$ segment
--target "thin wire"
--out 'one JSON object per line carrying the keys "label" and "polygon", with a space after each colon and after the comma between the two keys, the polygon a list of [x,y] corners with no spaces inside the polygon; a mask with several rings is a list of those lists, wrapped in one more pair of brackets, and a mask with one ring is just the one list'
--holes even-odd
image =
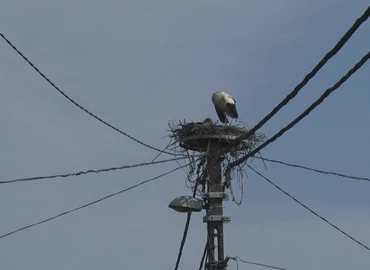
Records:
{"label": "thin wire", "polygon": [[268,265],[254,262],[242,260],[240,257],[236,256],[237,257],[228,257],[231,259],[235,261],[237,265],[237,270],[238,268],[238,261],[248,264],[250,264],[264,267],[269,268],[281,270],[286,270],[288,269],[284,268]]}
{"label": "thin wire", "polygon": [[291,122],[272,137],[268,140],[252,151],[241,158],[229,164],[227,168],[231,168],[240,164],[247,160],[248,158],[253,156],[274,141],[280,137],[287,131],[293,127],[305,117],[319,105],[332,93],[336,90],[347,80],[359,69],[363,66],[370,57],[370,50],[360,61],[356,63],[354,67],[349,70],[346,75],[343,76],[339,81],[329,88],[312,104],[301,114]]}
{"label": "thin wire", "polygon": [[[280,164],[291,167],[304,169],[305,170],[313,171],[314,172],[328,175],[332,175],[350,179],[357,180],[370,181],[370,178],[353,176],[348,175],[334,172],[329,171],[325,171],[308,167],[300,165],[294,164],[289,163],[277,160],[271,159],[270,159],[263,157],[263,159],[269,162],[274,163]],[[258,157],[257,157],[257,158],[261,159]]]}
{"label": "thin wire", "polygon": [[177,270],[178,269],[182,254],[183,249],[187,236],[189,226],[191,218],[191,212],[188,212],[185,226],[182,239],[181,242],[179,251],[175,267],[175,270]]}
{"label": "thin wire", "polygon": [[199,268],[199,270],[202,270],[203,264],[204,266],[204,262],[208,249],[208,241],[206,241],[206,242],[203,254],[201,260]]}
{"label": "thin wire", "polygon": [[[177,167],[177,168],[152,178],[139,183],[130,187],[111,194],[103,197],[99,199],[70,210],[63,212],[59,214],[43,220],[23,227],[5,234],[1,235],[0,234],[0,239],[30,228],[52,220],[71,213],[77,211],[95,204],[107,199],[125,192],[135,188],[144,184],[155,180],[165,176],[176,171],[180,169],[182,167]],[[186,166],[190,164],[187,164],[183,166]]]}
{"label": "thin wire", "polygon": [[111,124],[102,119],[83,107],[83,106],[79,104],[71,98],[65,93],[57,86],[47,77],[21,52],[13,45],[9,39],[4,36],[4,34],[0,33],[0,36],[19,54],[28,64],[54,88],[67,99],[76,106],[83,111],[100,122],[114,130],[136,142],[144,146],[153,150],[171,155],[175,156],[178,155],[170,152],[163,151],[155,147],[149,145],[141,141],[126,133],[115,127]]}
{"label": "thin wire", "polygon": [[293,91],[286,96],[283,101],[282,101],[267,115],[257,124],[244,136],[237,140],[239,141],[249,138],[249,136],[253,134],[265,124],[269,120],[281,109],[291,100],[296,96],[299,92],[317,73],[331,58],[337,54],[340,50],[348,41],[356,31],[361,25],[363,23],[369,18],[370,14],[370,5],[365,11],[355,22],[350,28],[342,37],[337,43],[322,59],[312,70],[311,72],[307,74],[301,82],[295,87]]}
{"label": "thin wire", "polygon": [[168,143],[166,147],[162,150],[160,150],[162,151],[158,153],[152,161],[153,162],[165,151],[166,151],[171,144],[172,140],[172,138]]}
{"label": "thin wire", "polygon": [[[175,270],[177,270],[179,266],[180,261],[182,256],[182,252],[184,247],[187,236],[188,231],[191,218],[192,211],[191,213],[191,211],[187,213],[187,218],[184,230],[183,235],[180,246],[175,267]],[[196,195],[197,187],[199,182],[197,181],[195,184],[193,192],[193,197],[197,196]]]}
{"label": "thin wire", "polygon": [[364,244],[354,238],[332,223],[304,204],[284,190],[278,186],[269,179],[251,167],[252,166],[247,165],[249,168],[264,179],[286,195],[316,216],[334,228],[338,231],[366,249],[370,251],[370,248],[368,247]]}
{"label": "thin wire", "polygon": [[86,171],[82,171],[73,173],[55,175],[45,176],[41,176],[25,178],[22,178],[10,180],[6,180],[0,181],[0,184],[4,184],[17,182],[21,182],[38,180],[47,179],[60,178],[64,178],[74,176],[78,176],[87,174],[92,173],[97,173],[106,172],[125,169],[157,164],[180,160],[180,159],[184,159],[187,157],[183,157],[179,158],[176,158],[164,160],[153,162],[147,163],[143,163],[131,165],[127,165],[102,169],[95,170],[91,169]]}

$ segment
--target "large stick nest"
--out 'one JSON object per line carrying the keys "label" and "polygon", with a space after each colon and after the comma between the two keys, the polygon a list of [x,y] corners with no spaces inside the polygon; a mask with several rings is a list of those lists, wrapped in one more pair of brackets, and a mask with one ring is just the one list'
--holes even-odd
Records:
{"label": "large stick nest", "polygon": [[209,118],[208,118],[202,122],[192,122],[186,123],[186,121],[179,121],[179,123],[170,123],[170,138],[180,143],[180,146],[188,150],[193,150],[199,152],[206,152],[209,143],[216,142],[221,146],[222,150],[229,152],[233,155],[238,155],[238,151],[249,152],[264,141],[265,137],[263,134],[253,134],[247,139],[237,144],[232,143],[238,138],[247,134],[248,130],[244,122],[240,122],[236,125],[217,125]]}
{"label": "large stick nest", "polygon": [[[261,133],[252,134],[245,140],[239,142],[240,136],[247,135],[249,129],[245,122],[240,121],[235,125],[219,125],[208,118],[201,122],[185,122],[187,121],[169,122],[169,128],[171,141],[165,150],[174,151],[178,154],[183,154],[187,155],[190,161],[194,161],[194,158],[200,157],[201,162],[195,175],[196,179],[193,181],[195,167],[190,166],[189,173],[185,183],[192,189],[196,187],[195,183],[198,181],[200,168],[201,166],[204,171],[207,166],[206,159],[209,149],[211,143],[217,143],[221,150],[220,155],[224,157],[222,165],[225,177],[225,181],[230,183],[229,187],[232,199],[236,203],[240,205],[242,201],[244,193],[244,179],[247,175],[243,168],[247,161],[229,170],[227,170],[229,164],[252,151],[265,141],[265,135]],[[230,180],[235,177],[240,190],[240,201],[236,201]],[[204,183],[202,192],[204,192]]]}

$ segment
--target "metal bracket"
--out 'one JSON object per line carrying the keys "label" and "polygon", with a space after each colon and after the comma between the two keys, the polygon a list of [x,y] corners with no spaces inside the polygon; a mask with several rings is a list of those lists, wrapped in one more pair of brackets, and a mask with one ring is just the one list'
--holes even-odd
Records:
{"label": "metal bracket", "polygon": [[224,200],[229,200],[229,195],[225,192],[210,192],[208,193],[202,193],[202,195],[201,195],[203,199],[218,198],[222,198]]}
{"label": "metal bracket", "polygon": [[218,221],[225,222],[229,222],[231,221],[231,217],[229,216],[221,216],[215,215],[211,215],[209,216],[205,216],[203,217],[203,221],[204,223],[211,222],[220,222]]}

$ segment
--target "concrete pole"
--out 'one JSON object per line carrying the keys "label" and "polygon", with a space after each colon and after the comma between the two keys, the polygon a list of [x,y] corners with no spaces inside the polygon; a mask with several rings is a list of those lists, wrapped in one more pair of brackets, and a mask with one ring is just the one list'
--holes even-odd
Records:
{"label": "concrete pole", "polygon": [[[209,270],[216,270],[212,263],[219,261],[219,262],[224,260],[224,242],[223,225],[223,221],[208,221],[207,226],[207,234],[209,246],[208,254]],[[207,189],[208,193],[217,192],[223,192],[222,183],[222,174],[221,170],[222,158],[220,157],[221,151],[219,144],[215,143],[211,143],[209,149],[207,157],[207,172],[208,178]],[[209,216],[217,216],[222,217],[223,213],[223,198],[210,198],[208,206],[209,206],[207,214]]]}

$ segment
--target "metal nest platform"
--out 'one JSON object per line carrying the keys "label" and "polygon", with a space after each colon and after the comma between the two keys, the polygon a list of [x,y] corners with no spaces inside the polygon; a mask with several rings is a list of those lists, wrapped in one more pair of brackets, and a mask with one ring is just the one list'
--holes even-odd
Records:
{"label": "metal nest platform", "polygon": [[204,152],[202,151],[206,151],[209,146],[210,143],[217,143],[223,148],[228,146],[230,141],[231,141],[237,138],[237,136],[233,135],[228,135],[208,134],[197,134],[199,135],[195,135],[189,136],[179,139],[180,146],[188,150],[199,151]]}
{"label": "metal nest platform", "polygon": [[240,142],[240,143],[231,147],[233,141],[241,136],[248,134],[248,129],[243,125],[219,125],[214,123],[211,119],[208,118],[202,122],[190,122],[188,123],[180,121],[177,125],[173,124],[170,126],[172,134],[169,136],[173,139],[178,142],[181,147],[187,150],[191,150],[199,152],[206,152],[211,143],[218,143],[223,149],[227,149],[231,152],[247,150],[247,151],[253,148],[262,141],[265,139],[264,135],[253,135],[249,138]]}

